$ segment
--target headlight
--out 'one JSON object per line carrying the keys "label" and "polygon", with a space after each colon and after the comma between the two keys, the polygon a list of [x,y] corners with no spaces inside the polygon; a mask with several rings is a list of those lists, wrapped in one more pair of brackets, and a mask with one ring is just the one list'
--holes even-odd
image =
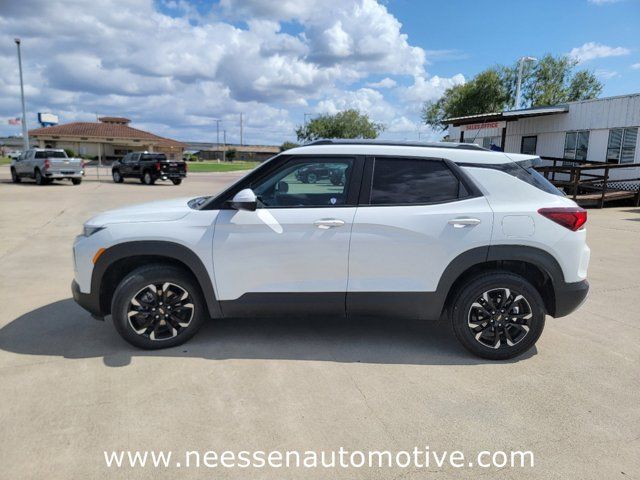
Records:
{"label": "headlight", "polygon": [[99,231],[104,229],[106,227],[100,226],[96,226],[84,225],[83,230],[83,236],[88,237]]}

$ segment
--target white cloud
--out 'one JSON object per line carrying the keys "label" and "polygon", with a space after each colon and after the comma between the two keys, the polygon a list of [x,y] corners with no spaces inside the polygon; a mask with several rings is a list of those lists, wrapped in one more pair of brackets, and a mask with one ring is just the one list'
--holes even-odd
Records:
{"label": "white cloud", "polygon": [[[63,122],[103,115],[120,115],[132,118],[135,125],[180,139],[211,139],[215,118],[222,118],[232,140],[237,136],[239,112],[245,113],[247,141],[278,142],[290,137],[303,112],[321,112],[356,107],[395,129],[409,127],[405,119],[416,118],[415,106],[440,94],[448,86],[465,80],[460,74],[448,79],[429,75],[425,69],[427,55],[422,48],[411,45],[398,20],[383,5],[373,0],[326,0],[318,3],[305,0],[224,0],[207,12],[198,11],[186,0],[105,0],[89,4],[84,0],[22,0],[18,2],[0,2],[0,117],[14,117],[20,113],[14,36],[22,36],[27,104],[32,119],[37,111],[58,112]],[[282,32],[282,22],[293,22],[301,33]],[[14,129],[1,125],[0,134],[15,133]],[[415,79],[412,86],[397,86],[407,78]]]}
{"label": "white cloud", "polygon": [[633,69],[640,69],[640,63],[634,63],[636,64],[632,64],[631,67]]}
{"label": "white cloud", "polygon": [[588,0],[589,3],[596,5],[601,5],[617,3],[622,0]]}
{"label": "white cloud", "polygon": [[606,80],[619,76],[619,73],[616,71],[604,69],[596,69],[594,73],[597,77],[601,79]]}
{"label": "white cloud", "polygon": [[569,52],[569,56],[575,59],[580,63],[588,61],[593,59],[627,55],[631,52],[629,49],[622,47],[612,47],[594,42],[587,42],[581,46],[574,48]]}
{"label": "white cloud", "polygon": [[388,77],[386,77],[381,80],[377,82],[370,82],[366,84],[367,87],[376,88],[392,88],[396,86],[398,82]]}

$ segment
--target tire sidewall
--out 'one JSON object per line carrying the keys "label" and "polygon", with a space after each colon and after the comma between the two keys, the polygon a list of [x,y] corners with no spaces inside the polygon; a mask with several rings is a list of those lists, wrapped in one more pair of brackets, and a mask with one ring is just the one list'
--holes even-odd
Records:
{"label": "tire sidewall", "polygon": [[[543,300],[536,288],[524,278],[508,272],[487,274],[477,277],[466,283],[462,288],[453,303],[453,307],[451,311],[451,318],[455,335],[464,347],[475,355],[492,360],[503,360],[515,357],[525,352],[535,345],[543,331],[545,322],[545,312]],[[504,349],[494,349],[482,345],[476,340],[467,323],[469,311],[473,302],[484,292],[499,288],[508,288],[524,296],[531,308],[533,315],[529,325],[530,330],[524,339],[512,347]]]}
{"label": "tire sidewall", "polygon": [[[179,345],[190,339],[198,331],[207,315],[205,303],[199,287],[193,279],[181,270],[174,267],[156,266],[149,266],[137,269],[125,277],[115,290],[111,306],[112,320],[117,331],[126,341],[137,347],[145,349],[156,349],[167,348]],[[194,308],[194,315],[189,326],[175,337],[167,340],[155,341],[137,334],[132,330],[127,317],[128,308],[132,297],[144,287],[152,283],[161,283],[163,282],[171,282],[185,289],[193,300]]]}
{"label": "tire sidewall", "polygon": [[40,185],[44,185],[44,178],[41,173],[39,169],[36,169],[34,173],[34,178],[37,184]]}
{"label": "tire sidewall", "polygon": [[122,181],[122,177],[119,171],[118,170],[114,170],[112,173],[112,177],[115,183],[121,183]]}
{"label": "tire sidewall", "polygon": [[11,168],[11,172],[12,182],[15,183],[20,183],[20,178],[17,173],[14,167]]}
{"label": "tire sidewall", "polygon": [[151,185],[155,182],[154,181],[152,174],[149,172],[145,172],[142,177],[142,182],[146,185]]}

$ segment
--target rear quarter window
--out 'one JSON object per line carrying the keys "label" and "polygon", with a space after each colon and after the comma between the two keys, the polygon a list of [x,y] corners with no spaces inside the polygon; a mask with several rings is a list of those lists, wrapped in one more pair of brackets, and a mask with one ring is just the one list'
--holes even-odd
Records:
{"label": "rear quarter window", "polygon": [[492,168],[509,174],[528,184],[548,193],[560,196],[564,196],[564,193],[556,187],[541,174],[535,170],[533,161],[525,161],[523,162],[512,162],[504,164],[474,165],[483,168]]}

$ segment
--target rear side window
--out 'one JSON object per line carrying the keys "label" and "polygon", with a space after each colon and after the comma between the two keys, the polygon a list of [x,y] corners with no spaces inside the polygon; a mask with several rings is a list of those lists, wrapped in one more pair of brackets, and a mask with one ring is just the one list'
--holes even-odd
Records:
{"label": "rear side window", "polygon": [[164,154],[142,154],[141,160],[150,161],[164,162],[167,161],[166,155]]}
{"label": "rear side window", "polygon": [[467,195],[462,184],[444,162],[435,160],[397,158],[397,159],[379,159],[375,159],[370,199],[370,205],[392,205],[427,204],[451,201]]}

